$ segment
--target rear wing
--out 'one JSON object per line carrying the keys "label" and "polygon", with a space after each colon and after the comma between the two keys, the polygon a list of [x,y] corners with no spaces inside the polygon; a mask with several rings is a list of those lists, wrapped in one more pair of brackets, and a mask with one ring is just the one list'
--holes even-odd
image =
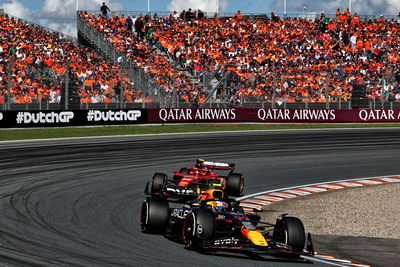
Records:
{"label": "rear wing", "polygon": [[235,168],[235,164],[231,163],[214,162],[212,161],[204,161],[203,163],[205,167],[209,168],[210,169],[216,169],[227,170],[231,170]]}

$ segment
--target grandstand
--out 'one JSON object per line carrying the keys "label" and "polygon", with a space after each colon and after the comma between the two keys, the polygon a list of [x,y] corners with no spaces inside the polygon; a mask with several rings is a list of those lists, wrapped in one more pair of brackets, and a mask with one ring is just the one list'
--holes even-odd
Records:
{"label": "grandstand", "polygon": [[[81,45],[76,44],[74,40],[6,15],[2,16],[1,31],[8,37],[8,47],[3,47],[0,73],[3,109],[27,107],[31,104],[40,104],[40,108],[47,108],[52,105],[62,108],[116,107],[120,108],[160,106],[164,107],[231,106],[254,107],[320,108],[350,108],[362,98],[364,107],[381,108],[396,108],[400,100],[399,21],[394,17],[376,17],[345,14],[299,14],[295,16],[234,14],[230,16],[215,17],[208,14],[198,16],[197,12],[161,13],[152,16],[133,12],[114,12],[106,19],[96,12],[80,10],[77,15],[78,40]],[[31,35],[10,34],[14,29],[25,33],[33,31],[44,37],[40,40]],[[47,66],[55,52],[57,58],[52,65]],[[36,63],[38,57],[44,62]],[[356,98],[353,89],[358,89]],[[36,56],[30,64],[32,55]]]}
{"label": "grandstand", "polygon": [[0,17],[0,29],[4,41],[1,48],[0,77],[0,89],[2,93],[0,99],[4,109],[78,109],[88,103],[94,104],[99,103],[121,107],[121,91],[139,98],[133,82],[120,65],[106,60],[94,49],[78,44],[76,39],[6,14]]}

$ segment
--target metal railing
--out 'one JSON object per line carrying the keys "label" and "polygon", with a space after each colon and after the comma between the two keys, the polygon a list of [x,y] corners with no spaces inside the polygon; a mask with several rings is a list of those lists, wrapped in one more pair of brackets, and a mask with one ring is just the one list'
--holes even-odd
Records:
{"label": "metal railing", "polygon": [[[360,73],[349,73],[339,74],[335,72],[318,73],[316,75],[279,71],[273,71],[268,75],[264,75],[251,80],[242,80],[232,75],[225,75],[215,80],[211,72],[204,75],[209,78],[215,81],[209,83],[207,102],[196,102],[197,95],[193,95],[188,102],[184,101],[180,90],[172,90],[167,93],[161,93],[155,88],[151,89],[151,85],[144,77],[144,85],[148,85],[147,94],[142,97],[137,93],[129,102],[124,94],[125,90],[130,90],[130,86],[134,86],[136,91],[136,81],[131,85],[123,82],[131,83],[130,79],[125,79],[125,77],[144,75],[140,71],[129,74],[129,72],[136,70],[121,62],[120,67],[121,79],[120,90],[113,103],[100,103],[95,105],[106,108],[112,107],[127,108],[132,106],[151,107],[257,107],[286,108],[314,108],[337,109],[348,109],[352,107],[351,103],[354,84],[362,78],[364,94],[363,107],[377,109],[398,108],[400,99],[400,74],[397,69],[389,71],[385,69],[373,75],[364,75]],[[50,89],[64,92],[64,96],[56,95],[50,96],[48,91],[45,95],[37,94],[23,104],[18,104],[17,97],[23,97],[26,92],[22,89],[16,93],[12,93],[13,86],[17,86],[16,77],[13,76],[13,64],[17,64],[12,60],[2,63],[2,71],[0,77],[8,82],[0,84],[0,100],[2,110],[29,109],[78,109],[93,108],[91,103],[74,104],[68,101],[69,85],[76,86],[82,90],[84,81],[77,81],[75,77],[70,77],[64,74],[58,75],[51,70],[44,67],[39,67],[35,69],[31,66],[19,71],[26,73],[26,78],[43,86],[54,84]],[[151,101],[147,102],[145,97],[149,97]],[[72,83],[68,83],[69,79],[73,79]],[[68,70],[68,64],[64,67]]]}
{"label": "metal railing", "polygon": [[[283,103],[280,105],[275,105],[271,102],[246,102],[240,105],[238,105],[231,103],[221,103],[219,102],[209,103],[203,108],[224,108],[228,107],[253,108],[278,109],[324,109],[347,110],[352,109],[351,101],[344,102],[343,100],[336,103],[329,103],[329,107],[324,103]],[[149,108],[161,108],[160,103],[149,103],[142,102],[138,103],[124,103],[121,105],[118,103],[90,103],[72,104],[69,106],[69,110],[111,109],[126,109]],[[33,110],[64,110],[63,104],[58,103],[39,102],[41,103],[9,104],[11,105],[4,104],[0,104],[0,110],[9,110],[13,111],[26,110],[26,111]],[[370,100],[365,108],[370,109],[400,109],[400,102],[383,102],[379,100],[373,99]],[[181,102],[178,106],[181,108],[197,107],[189,103],[185,103]]]}
{"label": "metal railing", "polygon": [[26,24],[26,26],[33,26],[44,30],[60,36],[60,38],[62,38],[73,41],[73,42],[77,43],[77,38],[72,36],[70,36],[64,33],[59,32],[41,25],[24,19],[11,15],[7,13],[4,13],[4,9],[0,9],[0,15],[5,16],[9,18],[11,18],[18,22],[22,22]]}
{"label": "metal railing", "polygon": [[144,71],[144,70],[134,65],[130,58],[124,53],[116,49],[113,45],[109,43],[106,37],[100,32],[95,29],[91,26],[86,23],[84,19],[80,17],[78,11],[77,16],[77,20],[78,34],[82,34],[83,37],[96,48],[104,53],[105,57],[109,58],[112,62],[120,64],[123,73],[127,73],[130,78],[135,82],[135,88],[144,92],[151,97],[154,101],[159,102],[162,100],[160,96],[161,94],[161,90],[159,85],[151,80],[151,79]]}
{"label": "metal railing", "polygon": [[[264,13],[242,13],[243,17],[256,18],[271,18],[271,13],[273,13],[282,19],[289,18],[299,18],[312,19],[319,18],[322,12],[289,12],[285,13],[281,12],[272,12],[268,13],[266,12]],[[137,17],[144,16],[148,15],[152,17],[158,16],[159,17],[167,17],[174,13],[170,11],[149,11],[151,12],[143,11],[120,11],[110,11],[108,16],[133,16]],[[371,20],[378,19],[383,16],[385,20],[400,19],[398,14],[394,15],[361,15],[363,14],[357,16],[363,20]],[[229,12],[219,12],[217,17],[232,17],[237,13]],[[215,12],[203,12],[206,18],[213,18],[218,14]],[[87,10],[85,11],[92,15],[101,15],[101,12],[97,10]],[[336,14],[332,13],[324,13],[326,18],[332,19],[336,19]],[[197,12],[197,10],[193,10],[192,12]],[[177,11],[178,15],[181,13]]]}

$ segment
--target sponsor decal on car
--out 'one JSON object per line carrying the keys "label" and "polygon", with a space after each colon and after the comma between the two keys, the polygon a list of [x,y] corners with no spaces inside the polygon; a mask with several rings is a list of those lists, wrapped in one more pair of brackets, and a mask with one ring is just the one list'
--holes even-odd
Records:
{"label": "sponsor decal on car", "polygon": [[192,189],[188,189],[184,188],[182,189],[178,188],[174,188],[168,187],[167,189],[166,187],[166,192],[172,193],[178,195],[196,195],[195,191]]}
{"label": "sponsor decal on car", "polygon": [[233,237],[231,238],[218,239],[214,241],[214,245],[236,245],[238,243],[239,239]]}
{"label": "sponsor decal on car", "polygon": [[190,210],[176,209],[172,209],[171,212],[171,217],[173,217],[181,219],[185,219],[186,217],[190,212]]}

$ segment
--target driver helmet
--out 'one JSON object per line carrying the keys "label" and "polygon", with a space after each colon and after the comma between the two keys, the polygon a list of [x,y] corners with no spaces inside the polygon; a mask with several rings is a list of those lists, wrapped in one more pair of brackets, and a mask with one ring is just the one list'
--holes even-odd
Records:
{"label": "driver helmet", "polygon": [[196,168],[200,168],[200,169],[205,167],[204,164],[205,160],[203,159],[197,159],[196,164],[195,162],[195,166]]}
{"label": "driver helmet", "polygon": [[207,205],[211,206],[211,207],[214,211],[221,212],[227,211],[229,207],[228,203],[227,203],[223,201],[211,201],[207,202]]}

